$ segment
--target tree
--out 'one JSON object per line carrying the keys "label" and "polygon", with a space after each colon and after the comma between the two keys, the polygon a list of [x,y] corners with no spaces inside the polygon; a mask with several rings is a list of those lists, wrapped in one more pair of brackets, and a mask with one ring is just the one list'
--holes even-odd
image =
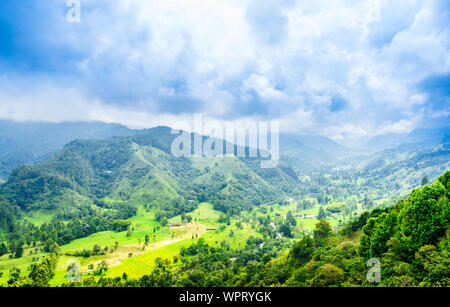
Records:
{"label": "tree", "polygon": [[2,242],[0,246],[0,257],[8,253],[8,249],[6,245],[4,245],[6,244]]}
{"label": "tree", "polygon": [[55,253],[53,254],[59,255],[60,253],[60,248],[58,244],[56,243],[54,243],[52,247],[50,249],[50,253]]}
{"label": "tree", "polygon": [[424,175],[422,179],[421,184],[423,186],[427,185],[429,183],[429,179],[427,175]]}
{"label": "tree", "polygon": [[320,243],[327,239],[332,233],[332,229],[330,223],[322,219],[315,225],[314,234],[314,240],[315,238],[316,242],[320,242]]}
{"label": "tree", "polygon": [[319,204],[323,204],[324,200],[324,199],[323,195],[319,195],[317,198],[317,200]]}
{"label": "tree", "polygon": [[319,287],[338,286],[345,280],[345,272],[340,268],[334,265],[330,264],[326,264],[320,268],[317,275],[313,279],[311,282],[311,286],[315,287]]}
{"label": "tree", "polygon": [[297,222],[291,211],[290,211],[287,213],[286,220],[291,226],[296,226],[297,224]]}
{"label": "tree", "polygon": [[317,218],[320,220],[322,220],[326,218],[326,214],[322,206],[320,206],[319,211]]}
{"label": "tree", "polygon": [[16,248],[14,256],[16,258],[21,258],[23,254],[23,252],[24,250],[22,245],[20,245]]}
{"label": "tree", "polygon": [[106,261],[104,259],[102,262],[98,264],[96,270],[94,272],[95,275],[101,275],[108,270],[108,265]]}
{"label": "tree", "polygon": [[444,235],[450,220],[450,202],[447,196],[448,192],[442,183],[439,181],[430,186],[426,186],[421,189],[413,190],[407,203],[400,212],[397,220],[403,234],[402,238],[409,246],[410,250],[414,252],[418,251],[421,246],[429,244],[435,245],[438,241]]}
{"label": "tree", "polygon": [[131,223],[130,221],[122,220],[116,220],[112,222],[111,227],[114,231],[118,232],[122,232],[128,230],[131,225]]}
{"label": "tree", "polygon": [[304,235],[301,240],[294,244],[294,245],[291,249],[288,255],[288,262],[290,266],[295,267],[306,264],[311,258],[311,256],[314,251],[314,247],[313,240],[308,235]]}
{"label": "tree", "polygon": [[100,245],[96,244],[95,244],[93,248],[93,253],[94,255],[98,255],[100,253],[101,249]]}
{"label": "tree", "polygon": [[294,237],[292,235],[291,227],[287,224],[283,224],[280,228],[280,233],[285,237],[290,238]]}
{"label": "tree", "polygon": [[10,270],[10,277],[7,283],[10,285],[14,284],[20,277],[21,272],[22,271],[18,268],[15,267]]}
{"label": "tree", "polygon": [[53,239],[51,238],[50,238],[45,242],[44,251],[46,252],[50,252],[50,251],[54,244],[55,243]]}
{"label": "tree", "polygon": [[444,280],[450,276],[450,259],[447,253],[447,257],[439,252],[435,246],[429,245],[423,245],[415,255],[415,259],[419,262],[422,272],[426,272],[427,276],[426,276],[424,281],[434,283],[439,282]]}
{"label": "tree", "polygon": [[436,245],[446,233],[450,219],[450,203],[447,190],[448,182],[447,171],[446,175],[442,176],[437,182],[429,186],[414,190],[410,195],[409,199],[401,201],[393,208],[369,219],[363,229],[364,235],[360,239],[359,254],[365,258],[372,258],[381,256],[387,252],[391,247],[391,252],[405,262],[412,262],[414,259],[414,255],[423,245]]}

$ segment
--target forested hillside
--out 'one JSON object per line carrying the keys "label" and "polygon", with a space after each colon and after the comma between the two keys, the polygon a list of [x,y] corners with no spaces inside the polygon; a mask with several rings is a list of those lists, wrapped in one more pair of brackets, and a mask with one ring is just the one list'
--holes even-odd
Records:
{"label": "forested hillside", "polygon": [[346,198],[354,196],[361,201],[366,198],[372,201],[377,201],[391,199],[401,195],[408,194],[410,190],[419,187],[424,183],[436,180],[443,173],[450,168],[450,136],[448,128],[437,131],[418,131],[395,138],[398,142],[389,142],[390,136],[374,138],[374,142],[379,142],[379,146],[351,148],[339,145],[325,138],[285,135],[280,138],[286,142],[281,144],[282,154],[286,155],[290,163],[302,181],[302,193],[314,197],[323,198],[327,197],[337,201],[342,201]]}
{"label": "forested hillside", "polygon": [[[38,165],[18,167],[14,170],[6,183],[0,187],[0,229],[8,232],[8,246],[13,253],[26,242],[49,241],[61,245],[97,232],[108,230],[121,231],[126,230],[130,223],[125,220],[135,215],[138,207],[154,212],[157,220],[164,224],[168,219],[181,214],[186,214],[195,210],[200,202],[208,201],[225,214],[232,215],[259,205],[286,197],[287,193],[294,193],[298,183],[295,177],[278,168],[265,171],[259,168],[259,159],[240,159],[235,157],[199,159],[193,158],[175,158],[170,153],[170,146],[174,137],[168,128],[157,128],[140,135],[118,138],[102,141],[87,141],[77,140],[66,145],[62,151],[49,160]],[[31,223],[18,224],[17,221],[31,217],[38,213],[52,221],[47,231],[40,231]],[[88,224],[89,228],[81,229],[82,224]]]}
{"label": "forested hillside", "polygon": [[116,136],[130,136],[140,132],[118,124],[108,124],[100,122],[51,123],[37,122],[16,122],[5,120],[0,120],[0,179],[7,179],[12,170],[19,165],[39,163],[49,158],[62,149],[64,145],[75,139],[104,139]]}
{"label": "forested hillside", "polygon": [[44,163],[33,166],[23,166],[15,169],[8,180],[0,189],[0,194],[12,204],[24,210],[43,209],[65,209],[72,210],[80,204],[98,205],[106,198],[122,201],[147,203],[151,207],[159,207],[170,217],[184,211],[191,211],[199,201],[207,199],[225,212],[233,208],[239,210],[273,200],[294,189],[296,178],[280,169],[261,170],[257,159],[219,158],[203,159],[199,162],[194,159],[177,159],[170,154],[170,145],[174,137],[168,129],[126,138],[118,138],[105,141],[74,141],[65,146],[63,151]]}

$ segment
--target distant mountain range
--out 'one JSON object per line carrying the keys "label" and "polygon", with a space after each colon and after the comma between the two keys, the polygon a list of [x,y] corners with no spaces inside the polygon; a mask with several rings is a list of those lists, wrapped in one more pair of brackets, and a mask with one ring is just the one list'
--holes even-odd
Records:
{"label": "distant mountain range", "polygon": [[44,161],[62,149],[64,145],[76,139],[97,139],[97,140],[109,138],[115,136],[128,136],[139,133],[139,131],[130,129],[124,126],[117,124],[108,124],[100,122],[58,123],[22,122],[14,122],[6,120],[0,120],[0,178],[5,179],[15,167],[25,164],[33,164]]}
{"label": "distant mountain range", "polygon": [[[0,179],[6,179],[15,167],[26,164],[34,164],[45,161],[62,149],[68,143],[76,139],[91,140],[102,140],[114,137],[130,136],[145,133],[153,129],[134,130],[118,124],[109,124],[101,122],[51,123],[31,122],[14,122],[0,119]],[[280,134],[280,150],[283,155],[290,158],[297,168],[304,170],[310,170],[327,165],[339,158],[351,155],[355,151],[322,136],[312,135]]]}
{"label": "distant mountain range", "polygon": [[356,150],[337,143],[328,138],[322,136],[314,135],[282,134],[280,136],[280,153],[288,158],[299,170],[306,171],[316,170],[329,167],[335,165],[339,160],[353,156],[358,154]]}
{"label": "distant mountain range", "polygon": [[370,150],[377,152],[381,151],[385,149],[391,149],[399,146],[403,144],[420,144],[424,145],[437,144],[442,143],[450,138],[450,127],[444,127],[446,128],[434,129],[421,129],[415,130],[409,133],[401,134],[390,134],[377,136],[370,139],[363,147]]}

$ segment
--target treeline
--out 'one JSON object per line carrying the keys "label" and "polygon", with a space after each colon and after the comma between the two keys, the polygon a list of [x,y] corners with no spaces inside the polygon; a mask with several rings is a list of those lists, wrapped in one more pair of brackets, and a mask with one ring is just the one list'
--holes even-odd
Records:
{"label": "treeline", "polygon": [[48,287],[50,281],[54,276],[59,257],[59,247],[56,243],[51,247],[50,254],[42,259],[41,262],[32,264],[28,269],[29,273],[27,275],[21,276],[20,269],[16,268],[11,269],[10,276],[7,282],[7,286],[12,287]]}

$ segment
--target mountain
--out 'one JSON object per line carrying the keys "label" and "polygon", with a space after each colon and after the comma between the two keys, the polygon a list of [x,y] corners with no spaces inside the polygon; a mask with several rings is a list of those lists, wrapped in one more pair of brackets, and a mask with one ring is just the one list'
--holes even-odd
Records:
{"label": "mountain", "polygon": [[145,204],[150,208],[156,208],[160,215],[169,217],[195,209],[197,202],[208,201],[221,211],[237,211],[250,208],[255,205],[276,200],[295,192],[297,181],[288,164],[282,160],[280,167],[266,170],[260,168],[260,160],[256,158],[250,159],[233,157],[215,158],[175,158],[170,152],[172,142],[176,136],[171,134],[171,128],[158,127],[130,137],[118,137],[105,140],[75,140],[66,145],[63,150],[47,161],[36,165],[18,167],[14,170],[6,183],[0,187],[0,195],[12,204],[25,210],[46,209],[55,209],[66,211],[87,207],[102,207],[112,202],[119,203],[124,202]]}
{"label": "mountain", "polygon": [[[335,201],[346,201],[345,197],[355,196],[362,200],[367,198],[379,201],[407,194],[410,190],[421,186],[424,177],[431,181],[450,168],[450,136],[447,129],[437,129],[433,130],[422,130],[411,133],[396,145],[386,149],[377,150],[364,147],[357,148],[345,147],[321,136],[280,135],[280,142],[281,154],[286,155],[303,182],[301,187],[303,194],[313,198],[329,196]],[[384,146],[380,136],[380,148]],[[385,136],[384,140],[389,140],[389,137]]]}
{"label": "mountain", "polygon": [[[0,183],[12,175],[2,189],[4,194],[14,203],[25,209],[67,207],[83,204],[90,205],[106,199],[144,203],[157,206],[170,214],[191,208],[194,202],[207,200],[223,211],[248,208],[255,204],[268,202],[288,196],[293,198],[300,193],[305,197],[331,197],[335,201],[344,201],[347,195],[356,195],[362,199],[367,195],[374,199],[384,199],[404,194],[412,188],[419,187],[425,174],[431,180],[449,168],[449,137],[444,128],[438,131],[416,131],[409,138],[426,141],[401,145],[374,153],[369,150],[348,148],[325,137],[314,135],[280,134],[280,152],[282,156],[278,167],[273,169],[261,169],[259,159],[226,158],[174,159],[170,152],[171,145],[175,137],[167,126],[143,130],[132,130],[118,124],[92,123],[19,123],[0,121],[0,175]],[[12,169],[21,164],[36,164],[40,165],[19,167],[11,174]]]}
{"label": "mountain", "polygon": [[378,152],[385,149],[394,148],[399,146],[403,144],[422,144],[426,145],[442,143],[446,138],[448,139],[450,135],[450,127],[443,127],[445,128],[433,129],[418,129],[413,131],[409,133],[399,134],[391,134],[376,136],[370,139],[363,147],[374,152]]}
{"label": "mountain", "polygon": [[103,139],[115,136],[128,136],[139,133],[119,124],[108,124],[100,122],[49,123],[37,122],[15,122],[7,120],[0,120],[0,179],[5,179],[16,166],[41,162],[50,157],[57,152],[62,149],[65,144],[75,139]]}
{"label": "mountain", "polygon": [[355,155],[356,151],[353,149],[339,144],[325,137],[316,135],[284,134],[280,134],[280,150],[281,154],[286,156],[299,170],[315,170],[332,165],[341,159]]}
{"label": "mountain", "polygon": [[374,154],[358,164],[354,167],[354,171],[363,175],[365,181],[377,186],[379,190],[385,191],[384,197],[394,197],[393,193],[400,194],[405,194],[412,188],[420,187],[424,176],[428,177],[430,181],[433,180],[450,168],[450,138],[442,139],[437,142],[428,142],[405,144],[389,149],[384,150]]}

